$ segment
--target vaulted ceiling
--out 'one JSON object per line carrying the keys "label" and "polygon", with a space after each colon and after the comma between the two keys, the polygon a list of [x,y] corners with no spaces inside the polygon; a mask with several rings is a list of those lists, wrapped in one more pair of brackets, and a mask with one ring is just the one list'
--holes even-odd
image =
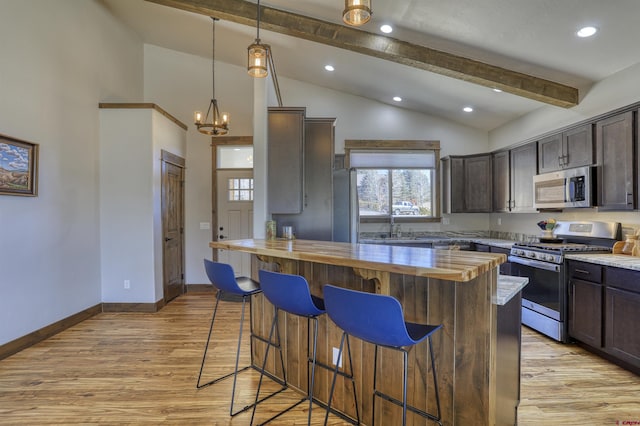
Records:
{"label": "vaulted ceiling", "polygon": [[[640,27],[634,23],[640,13],[640,2],[636,0],[605,2],[598,0],[449,0],[372,0],[373,19],[361,28],[347,27],[341,22],[342,0],[262,0],[261,39],[272,46],[279,76],[307,82],[458,122],[483,130],[490,130],[547,104],[559,108],[573,108],[594,83],[639,62]],[[246,48],[255,38],[256,3],[244,0],[101,0],[109,9],[141,36],[143,42],[210,58],[210,16],[218,17],[216,59],[241,66],[246,66]],[[593,38],[580,39],[574,33],[585,24],[595,26],[600,30]],[[394,26],[394,32],[386,36],[378,28],[384,23]],[[336,67],[332,73],[323,70],[326,63]],[[467,105],[475,110],[468,114],[461,109]],[[393,102],[394,95],[402,97],[402,103]]]}

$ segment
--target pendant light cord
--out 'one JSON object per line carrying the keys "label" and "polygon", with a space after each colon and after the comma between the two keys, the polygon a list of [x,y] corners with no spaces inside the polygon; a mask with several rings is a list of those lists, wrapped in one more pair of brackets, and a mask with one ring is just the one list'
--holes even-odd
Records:
{"label": "pendant light cord", "polygon": [[260,0],[257,0],[257,30],[256,37],[258,41],[260,40],[259,33],[260,29],[261,11],[260,4]]}
{"label": "pendant light cord", "polygon": [[216,99],[215,98],[215,23],[217,19],[218,18],[212,17],[212,100]]}

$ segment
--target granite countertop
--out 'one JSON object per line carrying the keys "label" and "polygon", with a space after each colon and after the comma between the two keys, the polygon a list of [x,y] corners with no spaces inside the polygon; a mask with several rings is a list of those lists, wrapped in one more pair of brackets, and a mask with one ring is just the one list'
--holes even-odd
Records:
{"label": "granite countertop", "polygon": [[492,302],[493,304],[500,305],[504,305],[507,303],[528,284],[530,278],[504,275],[498,275],[497,289],[497,293]]}
{"label": "granite countertop", "polygon": [[450,250],[438,250],[377,244],[347,243],[304,240],[274,240],[246,239],[215,241],[210,243],[211,248],[234,250],[259,255],[337,265],[379,271],[434,278],[458,282],[467,282],[497,267],[506,260],[506,254]]}
{"label": "granite countertop", "polygon": [[567,254],[564,256],[568,259],[616,267],[640,271],[640,257],[620,254],[577,253],[573,254]]}

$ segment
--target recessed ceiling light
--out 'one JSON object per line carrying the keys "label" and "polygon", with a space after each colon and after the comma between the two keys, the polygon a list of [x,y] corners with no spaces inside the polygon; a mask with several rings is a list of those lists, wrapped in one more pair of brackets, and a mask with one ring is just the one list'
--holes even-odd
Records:
{"label": "recessed ceiling light", "polygon": [[493,88],[493,91],[499,93],[503,92],[502,90],[497,88]]}
{"label": "recessed ceiling light", "polygon": [[401,102],[402,100],[402,98],[398,96],[394,96],[393,99],[396,102]]}
{"label": "recessed ceiling light", "polygon": [[591,26],[587,26],[582,28],[576,33],[578,36],[583,38],[592,36],[597,32],[597,28]]}
{"label": "recessed ceiling light", "polygon": [[335,70],[335,68],[331,65],[325,65],[325,67],[324,67],[326,71],[330,71],[330,72]]}
{"label": "recessed ceiling light", "polygon": [[473,108],[468,106],[466,107],[465,108],[464,106],[463,111],[468,112],[472,112],[473,110]]}
{"label": "recessed ceiling light", "polygon": [[380,27],[380,31],[387,34],[392,32],[393,30],[393,29],[390,25],[386,24],[385,24]]}

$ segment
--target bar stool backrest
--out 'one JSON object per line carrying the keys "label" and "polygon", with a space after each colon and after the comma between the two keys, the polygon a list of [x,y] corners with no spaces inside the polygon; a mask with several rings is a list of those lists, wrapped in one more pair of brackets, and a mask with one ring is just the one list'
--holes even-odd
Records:
{"label": "bar stool backrest", "polygon": [[263,270],[259,270],[259,279],[262,291],[266,298],[275,306],[284,311],[297,315],[307,317],[320,315],[324,313],[324,304],[321,299],[313,297],[310,292],[309,284],[303,276],[287,274]]}
{"label": "bar stool backrest", "polygon": [[374,344],[393,347],[401,347],[415,344],[419,341],[413,340],[407,331],[402,308],[398,300],[390,296],[347,289],[327,284],[323,289],[326,312],[335,324],[350,335]]}
{"label": "bar stool backrest", "polygon": [[230,293],[238,295],[246,295],[250,293],[252,289],[244,289],[240,287],[236,278],[232,267],[228,264],[216,262],[206,259],[204,259],[205,270],[208,277],[211,282],[217,289]]}

